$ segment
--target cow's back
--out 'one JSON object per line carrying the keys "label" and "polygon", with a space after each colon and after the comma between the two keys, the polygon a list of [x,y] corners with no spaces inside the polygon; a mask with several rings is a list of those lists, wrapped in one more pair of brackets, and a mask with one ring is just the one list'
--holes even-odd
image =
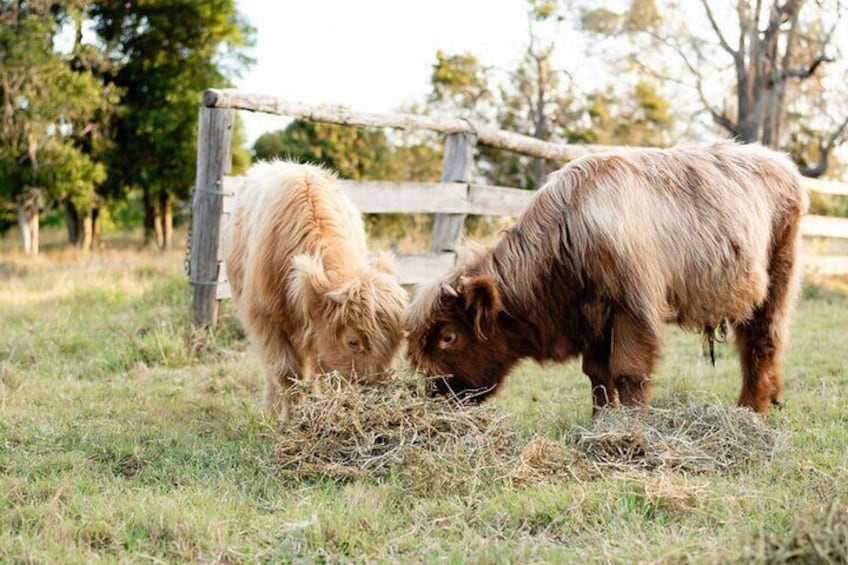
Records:
{"label": "cow's back", "polygon": [[683,147],[672,150],[641,150],[582,158],[554,175],[538,197],[546,209],[560,212],[561,240],[566,240],[577,268],[607,297],[629,302],[628,306],[650,319],[670,319],[693,329],[715,324],[722,318],[745,318],[766,296],[769,282],[768,269],[773,233],[782,223],[785,216],[801,207],[804,197],[795,168],[785,157],[761,147],[723,143],[705,148]]}

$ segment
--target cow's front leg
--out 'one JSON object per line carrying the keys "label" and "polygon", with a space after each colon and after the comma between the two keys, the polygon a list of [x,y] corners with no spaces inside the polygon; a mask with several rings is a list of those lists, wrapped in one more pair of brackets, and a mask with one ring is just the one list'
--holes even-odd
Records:
{"label": "cow's front leg", "polygon": [[289,389],[291,384],[293,375],[289,374],[286,370],[281,368],[269,367],[266,371],[265,402],[265,406],[268,413],[279,420],[284,421],[289,417],[290,409]]}
{"label": "cow's front leg", "polygon": [[592,394],[593,417],[599,409],[608,406],[617,406],[619,402],[617,391],[610,370],[610,354],[609,331],[605,338],[600,340],[583,353],[582,360],[582,371],[590,378]]}
{"label": "cow's front leg", "polygon": [[610,358],[610,372],[621,404],[627,406],[648,404],[652,384],[651,375],[661,348],[661,337],[655,329],[657,325],[645,322],[620,311],[614,317],[611,337]]}
{"label": "cow's front leg", "polygon": [[290,416],[292,402],[298,402],[303,395],[302,391],[293,394],[292,385],[296,379],[308,379],[310,368],[308,363],[302,362],[300,357],[296,354],[287,337],[281,333],[275,333],[267,336],[265,342],[259,342],[265,347],[257,347],[257,351],[265,366],[265,408],[268,413],[282,422],[287,420]]}

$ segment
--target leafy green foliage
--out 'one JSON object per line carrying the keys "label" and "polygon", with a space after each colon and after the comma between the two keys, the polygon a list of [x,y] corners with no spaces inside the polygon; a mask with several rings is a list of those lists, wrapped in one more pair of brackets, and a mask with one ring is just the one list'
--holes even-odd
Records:
{"label": "leafy green foliage", "polygon": [[595,7],[594,2],[581,7],[580,12],[580,20],[581,28],[589,32],[613,36],[624,33],[636,33],[656,29],[663,21],[662,13],[654,0],[630,0],[629,4],[625,9],[618,11],[603,7]]}
{"label": "leafy green foliage", "polygon": [[110,156],[110,182],[114,191],[136,185],[152,195],[165,191],[180,199],[188,198],[195,172],[197,110],[202,89],[214,85],[227,86],[224,67],[231,65],[237,70],[250,62],[241,51],[251,43],[252,30],[239,16],[233,0],[174,1],[150,0],[128,4],[122,0],[98,0],[91,9],[97,32],[107,46],[107,55],[118,69],[111,80],[123,90],[121,113],[115,119],[116,145]]}
{"label": "leafy green foliage", "polygon": [[607,145],[662,146],[668,144],[674,121],[670,108],[670,103],[660,95],[654,84],[643,81],[636,84],[631,92],[624,97],[618,97],[610,87],[604,93],[597,93],[591,96],[588,110],[589,126],[583,129],[576,129],[571,132],[571,141]]}
{"label": "leafy green foliage", "polygon": [[[636,83],[630,91],[623,91],[610,86],[586,96],[577,93],[564,74],[552,65],[553,45],[550,50],[535,53],[529,50],[520,63],[504,81],[495,81],[471,54],[449,56],[439,51],[432,79],[431,100],[440,102],[450,111],[466,114],[485,123],[495,120],[500,128],[546,140],[615,145],[663,146],[669,143],[675,122],[670,102],[663,97],[655,83],[644,79]],[[543,176],[560,165],[555,163],[539,163],[530,158],[508,152],[483,147],[478,150],[478,170],[490,183],[532,189],[538,187]]]}
{"label": "leafy green foliage", "polygon": [[254,154],[256,159],[287,158],[302,162],[321,164],[336,172],[343,178],[358,180],[365,178],[378,179],[386,179],[389,175],[391,151],[385,132],[381,130],[372,130],[320,123],[315,123],[302,120],[295,120],[283,130],[264,134],[257,139],[254,145]]}
{"label": "leafy green foliage", "polygon": [[430,103],[447,103],[459,108],[472,109],[480,103],[490,97],[489,80],[486,70],[481,65],[477,57],[470,53],[448,54],[438,49],[430,80],[432,89],[429,98]]}
{"label": "leafy green foliage", "polygon": [[89,151],[92,142],[90,134],[98,118],[115,101],[113,89],[103,89],[101,83],[86,69],[69,64],[68,57],[53,50],[53,41],[60,28],[62,17],[74,6],[72,2],[51,2],[5,6],[0,13],[0,98],[5,109],[0,118],[0,199],[12,202],[31,185],[46,189],[49,200],[61,201],[71,198],[82,206],[92,206],[97,197],[96,191],[105,178],[103,166],[92,161]]}

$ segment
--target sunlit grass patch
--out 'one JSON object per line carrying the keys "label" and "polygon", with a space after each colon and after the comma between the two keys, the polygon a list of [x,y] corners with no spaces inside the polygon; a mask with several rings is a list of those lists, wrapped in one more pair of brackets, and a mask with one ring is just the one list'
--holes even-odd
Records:
{"label": "sunlit grass patch", "polygon": [[789,532],[777,535],[759,532],[748,544],[743,551],[740,561],[751,563],[824,563],[841,564],[848,563],[848,507],[842,498],[836,498],[829,504],[824,506],[813,519],[798,519]]}
{"label": "sunlit grass patch", "polygon": [[[382,388],[309,391],[300,417],[282,426],[261,411],[262,368],[251,355],[230,303],[222,304],[221,324],[211,332],[194,332],[188,328],[188,285],[181,271],[183,256],[118,251],[88,256],[50,253],[35,261],[8,256],[0,264],[0,361],[0,562],[496,562],[744,562],[797,551],[811,539],[822,548],[828,541],[815,536],[842,522],[825,520],[828,505],[848,482],[848,353],[844,346],[848,315],[848,295],[828,284],[806,288],[794,320],[786,362],[786,406],[763,419],[733,408],[742,382],[732,344],[719,344],[715,369],[704,359],[699,337],[669,328],[655,381],[653,409],[591,417],[590,387],[577,362],[560,365],[520,364],[493,400],[476,409],[429,404],[420,381],[402,370]],[[613,441],[627,455],[635,444],[647,455],[621,459],[595,456],[579,441],[614,429],[634,436]],[[696,447],[705,440],[722,444],[708,455],[725,462],[712,468],[690,468],[678,449]],[[324,460],[340,453],[355,473],[327,473]],[[296,446],[282,456],[277,446],[285,440]],[[752,458],[731,450],[735,446],[755,450]],[[441,426],[438,434],[421,433],[428,425]],[[676,445],[674,435],[686,433],[685,442]]]}

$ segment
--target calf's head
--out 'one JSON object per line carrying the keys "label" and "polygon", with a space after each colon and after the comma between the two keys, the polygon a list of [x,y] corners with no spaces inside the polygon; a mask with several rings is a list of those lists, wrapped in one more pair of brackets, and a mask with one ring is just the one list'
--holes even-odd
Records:
{"label": "calf's head", "polygon": [[293,258],[293,301],[300,305],[306,325],[307,340],[311,345],[319,372],[337,371],[345,377],[362,382],[376,378],[376,374],[389,368],[398,349],[402,335],[402,318],[407,295],[394,276],[392,263],[388,257],[381,257],[373,264],[348,272],[343,276],[326,270],[319,256],[301,255]]}
{"label": "calf's head", "polygon": [[408,356],[412,365],[431,379],[435,394],[450,395],[466,402],[476,403],[493,394],[519,357],[510,349],[502,322],[505,314],[497,280],[489,274],[456,275],[422,290],[407,308],[404,325],[408,333]]}

